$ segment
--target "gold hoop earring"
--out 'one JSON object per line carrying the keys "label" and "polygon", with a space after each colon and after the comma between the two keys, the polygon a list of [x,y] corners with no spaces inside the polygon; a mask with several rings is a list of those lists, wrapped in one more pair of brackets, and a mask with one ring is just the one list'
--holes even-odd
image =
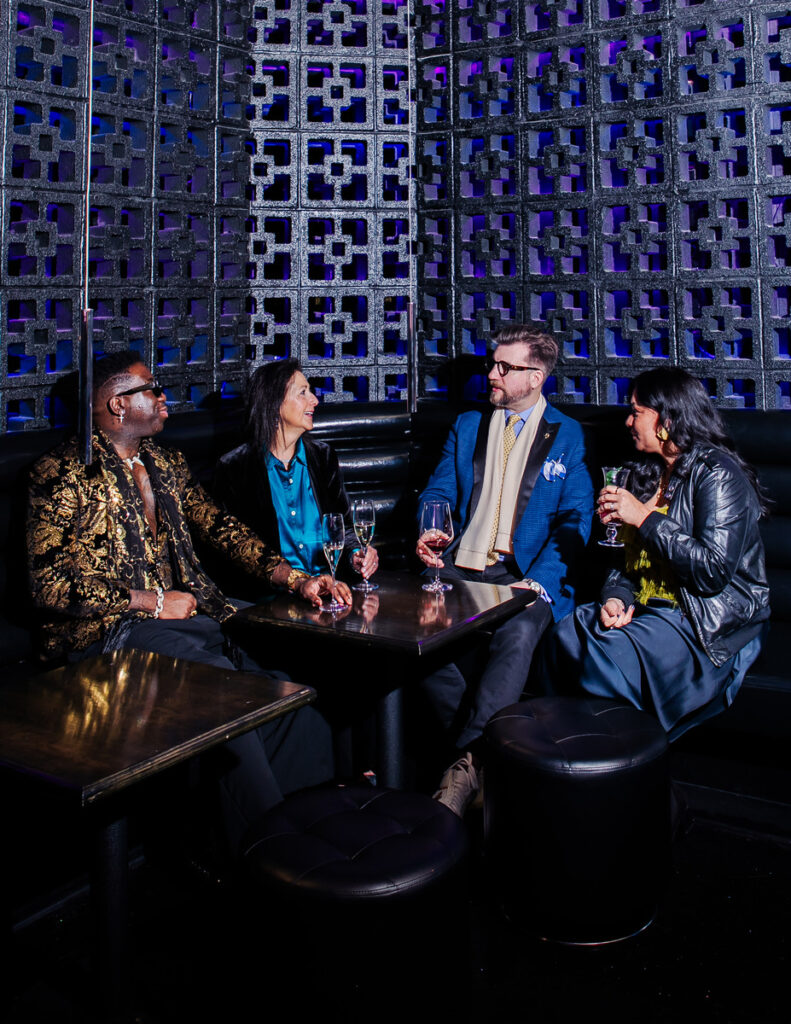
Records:
{"label": "gold hoop earring", "polygon": [[657,439],[661,442],[667,441],[669,437],[668,429],[663,425],[657,429],[656,434]]}

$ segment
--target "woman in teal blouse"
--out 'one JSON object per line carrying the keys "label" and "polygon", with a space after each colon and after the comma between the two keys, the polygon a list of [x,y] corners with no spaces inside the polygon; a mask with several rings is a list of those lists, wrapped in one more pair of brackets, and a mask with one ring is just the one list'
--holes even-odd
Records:
{"label": "woman in teal blouse", "polygon": [[313,414],[318,402],[297,360],[289,359],[264,364],[257,369],[251,381],[248,409],[248,432],[251,440],[222,457],[215,473],[214,493],[230,512],[249,526],[263,539],[275,546],[290,564],[312,575],[326,570],[321,541],[321,516],[330,512],[343,514],[347,524],[347,546],[353,567],[366,578],[376,571],[378,560],[376,550],[370,546],[364,559],[351,530],[349,501],[336,455],[330,446],[308,437],[313,428]]}

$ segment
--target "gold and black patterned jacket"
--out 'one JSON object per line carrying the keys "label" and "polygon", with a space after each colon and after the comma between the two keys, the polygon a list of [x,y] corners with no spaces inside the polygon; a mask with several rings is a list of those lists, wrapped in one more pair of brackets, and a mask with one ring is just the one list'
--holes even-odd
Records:
{"label": "gold and black patterned jacket", "polygon": [[46,612],[42,638],[43,654],[49,658],[84,649],[97,641],[104,642],[122,623],[147,617],[143,612],[129,612],[130,590],[163,588],[189,591],[196,597],[198,610],[221,622],[236,610],[203,570],[193,548],[192,535],[207,543],[248,572],[268,582],[283,559],[243,524],[217,507],[191,475],[184,456],[144,438],[139,452],[148,472],[157,501],[158,532],[156,541],[146,522],[142,500],[130,472],[105,436],[94,430],[94,460],[91,466],[82,465],[76,440],[68,442],[38,460],[31,474],[27,530],[29,566],[34,603]]}

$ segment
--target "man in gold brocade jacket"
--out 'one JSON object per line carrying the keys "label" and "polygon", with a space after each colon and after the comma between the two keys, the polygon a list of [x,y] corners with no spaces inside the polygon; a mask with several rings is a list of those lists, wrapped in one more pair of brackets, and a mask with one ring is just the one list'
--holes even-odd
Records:
{"label": "man in gold brocade jacket", "polygon": [[[226,658],[221,623],[236,611],[237,605],[223,595],[202,568],[193,548],[193,535],[270,585],[291,590],[317,606],[331,587],[330,576],[311,577],[293,568],[242,523],[220,510],[192,477],[182,454],[158,446],[151,438],[163,429],[168,414],[163,390],[134,352],[123,352],[100,359],[94,367],[93,460],[89,467],[80,461],[77,441],[72,439],[39,460],[31,475],[28,521],[28,557],[34,602],[45,614],[41,643],[44,656],[78,658],[129,646],[229,669],[235,666]],[[283,798],[281,793],[327,779],[331,774],[331,745],[326,723],[309,707],[226,744],[236,766],[222,780],[231,804],[243,815],[230,829],[235,840],[248,820]],[[350,599],[344,584],[337,584],[342,598]],[[243,668],[258,668],[244,654]]]}

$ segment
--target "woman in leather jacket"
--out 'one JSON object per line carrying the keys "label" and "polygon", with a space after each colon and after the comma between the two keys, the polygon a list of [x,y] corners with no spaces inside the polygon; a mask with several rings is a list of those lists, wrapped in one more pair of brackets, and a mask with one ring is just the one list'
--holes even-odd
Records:
{"label": "woman in leather jacket", "polygon": [[671,739],[729,706],[759,649],[763,625],[769,617],[769,597],[758,521],[766,509],[753,471],[736,453],[720,417],[700,383],[680,368],[664,368],[644,372],[633,381],[627,426],[642,458],[629,466],[628,487],[605,485],[597,501],[602,523],[619,522],[624,543],[624,571],[612,571],[604,584],[599,605],[584,605],[558,624],[547,655],[553,692],[579,688],[592,695],[623,699],[656,715]]}
{"label": "woman in leather jacket", "polygon": [[[223,456],[216,467],[213,488],[214,496],[230,512],[283,554],[294,568],[309,575],[327,571],[320,536],[321,518],[324,513],[342,513],[347,523],[347,549],[357,546],[350,525],[350,507],[337,457],[330,446],[308,437],[313,428],[313,413],[318,403],[297,359],[287,359],[260,365],[251,379],[248,403],[248,433],[251,440]],[[351,562],[356,571],[367,577],[375,572],[378,562],[376,550],[369,546],[364,560],[360,551],[352,552]],[[339,582],[338,587],[348,596],[346,585]]]}

